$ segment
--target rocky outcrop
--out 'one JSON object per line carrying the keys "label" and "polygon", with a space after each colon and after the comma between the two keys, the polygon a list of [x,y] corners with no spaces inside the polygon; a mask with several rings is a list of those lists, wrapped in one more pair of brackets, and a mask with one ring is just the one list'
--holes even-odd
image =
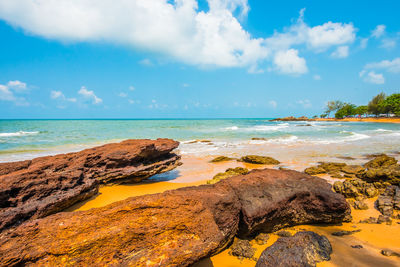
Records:
{"label": "rocky outcrop", "polygon": [[221,162],[234,160],[234,158],[232,158],[224,156],[219,156],[215,158],[210,161],[212,163],[216,163]]}
{"label": "rocky outcrop", "polygon": [[37,158],[20,162],[0,163],[0,230],[14,225],[31,218],[40,218],[60,211],[78,202],[86,199],[96,194],[100,183],[119,182],[124,181],[137,182],[156,174],[173,169],[178,165],[180,157],[170,152],[180,143],[169,139],[160,139],[156,140],[127,140],[120,143],[109,144],[84,150],[79,152]]}
{"label": "rocky outcrop", "polygon": [[275,165],[279,164],[281,163],[277,160],[271,157],[254,155],[248,155],[240,158],[240,161],[253,164],[258,164]]}
{"label": "rocky outcrop", "polygon": [[332,252],[332,248],[329,240],[325,237],[309,231],[297,232],[294,236],[288,237],[280,237],[274,244],[263,251],[255,267],[281,267],[315,266],[318,262],[330,260],[330,255]]}
{"label": "rocky outcrop", "polygon": [[355,179],[349,179],[342,182],[343,181],[336,181],[333,186],[335,192],[339,193],[343,195],[347,198],[356,198],[360,196],[364,196],[368,198],[371,198],[376,196],[379,194],[379,190],[372,183],[368,183],[364,181],[357,178],[353,178]]}
{"label": "rocky outcrop", "polygon": [[54,266],[59,265],[120,265],[151,266],[188,266],[203,258],[208,257],[224,249],[236,237],[253,236],[260,232],[272,232],[291,225],[315,223],[341,223],[351,212],[343,196],[333,192],[330,185],[324,180],[294,171],[283,171],[267,169],[253,171],[246,175],[232,177],[215,184],[183,188],[158,194],[130,198],[104,207],[86,211],[58,213],[45,218],[28,221],[20,226],[4,231],[0,234],[0,266],[30,264]]}
{"label": "rocky outcrop", "polygon": [[368,182],[378,182],[390,184],[395,185],[400,185],[400,165],[397,164],[397,160],[384,154],[375,156],[375,158],[364,164],[366,170],[357,174],[357,178],[358,177]]}
{"label": "rocky outcrop", "polygon": [[305,116],[297,117],[297,118],[293,116],[288,116],[290,117],[279,118],[273,119],[269,121],[315,121],[315,119],[311,119]]}

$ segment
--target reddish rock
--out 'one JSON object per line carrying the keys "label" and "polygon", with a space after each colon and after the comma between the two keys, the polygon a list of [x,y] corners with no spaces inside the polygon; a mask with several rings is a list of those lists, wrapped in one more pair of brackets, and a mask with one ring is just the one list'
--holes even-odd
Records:
{"label": "reddish rock", "polygon": [[0,266],[29,264],[53,266],[62,265],[84,266],[103,265],[156,266],[188,266],[203,258],[208,257],[222,250],[231,243],[235,236],[255,235],[259,231],[273,231],[291,225],[313,223],[339,223],[351,213],[349,207],[343,196],[332,191],[330,185],[324,180],[294,171],[283,171],[266,169],[253,171],[246,175],[235,176],[221,181],[215,184],[177,189],[158,194],[135,197],[114,203],[104,207],[86,211],[58,213],[45,218],[28,221],[17,227],[3,231],[0,235]]}
{"label": "reddish rock", "polygon": [[109,144],[84,150],[79,152],[37,158],[20,162],[0,163],[0,231],[7,227],[17,224],[31,218],[40,218],[62,210],[78,202],[86,199],[96,194],[100,183],[127,181],[140,181],[155,174],[170,170],[177,166],[180,157],[170,152],[180,143],[169,139],[160,139],[156,140],[127,140],[120,143]]}

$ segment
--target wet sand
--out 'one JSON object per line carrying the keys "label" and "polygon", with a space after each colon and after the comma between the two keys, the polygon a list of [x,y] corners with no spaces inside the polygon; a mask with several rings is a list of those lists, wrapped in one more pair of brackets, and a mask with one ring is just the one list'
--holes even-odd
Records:
{"label": "wet sand", "polygon": [[[367,200],[369,207],[367,211],[352,210],[353,223],[345,223],[341,226],[298,226],[285,229],[293,233],[303,230],[309,230],[326,236],[331,242],[333,249],[332,259],[328,262],[319,263],[317,266],[400,266],[400,258],[384,256],[379,252],[383,249],[390,249],[400,253],[400,220],[393,220],[393,225],[379,224],[362,224],[358,222],[371,216],[378,217],[380,213],[374,208],[376,198]],[[136,196],[158,193],[182,187],[204,184],[217,173],[225,171],[225,169],[239,166],[251,169],[273,167],[264,165],[247,164],[235,161],[215,163],[208,162],[214,157],[199,157],[183,156],[183,165],[168,173],[158,175],[147,181],[137,184],[114,185],[101,187],[98,195],[82,203],[76,205],[68,210],[86,210],[92,208],[104,206],[113,202]],[[214,267],[255,266],[256,261],[248,259],[241,260],[229,254],[229,248],[216,255],[200,262],[194,267]],[[264,249],[273,244],[279,237],[275,234],[271,234],[267,244],[262,246],[258,245],[252,239],[251,244],[257,249],[255,257],[259,257]],[[340,237],[331,236],[332,232],[343,230],[354,230],[361,229],[361,231],[352,235]],[[295,165],[295,169],[301,170],[308,166]],[[363,245],[361,249],[352,248],[351,245]],[[285,162],[281,164],[290,167],[292,162]],[[331,184],[334,180],[328,180]]]}

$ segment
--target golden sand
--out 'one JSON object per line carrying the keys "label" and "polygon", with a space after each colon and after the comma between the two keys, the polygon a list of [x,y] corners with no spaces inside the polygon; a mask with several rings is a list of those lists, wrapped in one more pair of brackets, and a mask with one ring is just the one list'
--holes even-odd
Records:
{"label": "golden sand", "polygon": [[[375,199],[367,199],[369,207],[367,211],[352,210],[353,223],[345,223],[341,226],[298,226],[287,229],[294,234],[295,232],[305,230],[313,231],[319,234],[325,235],[330,241],[333,248],[332,259],[328,262],[319,263],[318,266],[400,266],[400,259],[395,257],[387,257],[380,254],[381,249],[389,249],[400,252],[400,227],[399,220],[393,220],[393,225],[379,224],[365,224],[357,223],[361,220],[371,217],[378,217],[380,213],[374,208],[374,203]],[[177,169],[177,174],[174,180],[161,182],[151,181],[147,181],[137,184],[104,186],[100,188],[98,195],[69,209],[69,211],[76,210],[86,210],[92,208],[104,206],[111,203],[131,197],[149,194],[159,193],[169,190],[189,186],[193,186],[203,184],[217,173],[222,172],[227,168],[235,167],[239,166],[251,169],[256,168],[264,168],[272,166],[248,164],[235,161],[222,162],[218,163],[209,163],[210,157],[203,158],[185,157],[183,159],[184,164]],[[240,260],[233,256],[229,255],[229,248],[210,258],[205,259],[197,264],[196,267],[208,267],[212,266],[219,267],[254,267],[256,262],[254,260],[246,259]],[[251,243],[257,250],[255,254],[255,258],[259,258],[263,250],[274,243],[279,237],[275,234],[270,234],[270,237],[266,245],[261,246],[256,244],[253,239]],[[361,229],[361,231],[352,235],[340,237],[332,236],[332,232],[343,230],[354,230]],[[351,245],[363,245],[362,249],[351,248]]]}
{"label": "golden sand", "polygon": [[354,121],[361,122],[372,122],[389,123],[400,123],[400,118],[348,118],[340,119],[328,118],[322,119],[324,118],[317,118],[316,121],[343,121],[356,122]]}

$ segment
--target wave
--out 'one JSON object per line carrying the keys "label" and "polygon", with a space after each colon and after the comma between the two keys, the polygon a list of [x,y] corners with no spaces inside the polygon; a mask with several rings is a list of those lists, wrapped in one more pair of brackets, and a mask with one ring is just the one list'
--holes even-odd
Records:
{"label": "wave", "polygon": [[380,128],[372,131],[376,132],[392,132],[392,130],[383,129]]}
{"label": "wave", "polygon": [[25,131],[17,131],[19,132],[5,133],[0,133],[0,137],[15,137],[19,136],[34,135],[39,134],[39,132],[37,131],[31,131],[33,132]]}
{"label": "wave", "polygon": [[223,128],[223,130],[234,131],[235,131],[239,129],[240,128],[236,126],[233,126],[229,127]]}

